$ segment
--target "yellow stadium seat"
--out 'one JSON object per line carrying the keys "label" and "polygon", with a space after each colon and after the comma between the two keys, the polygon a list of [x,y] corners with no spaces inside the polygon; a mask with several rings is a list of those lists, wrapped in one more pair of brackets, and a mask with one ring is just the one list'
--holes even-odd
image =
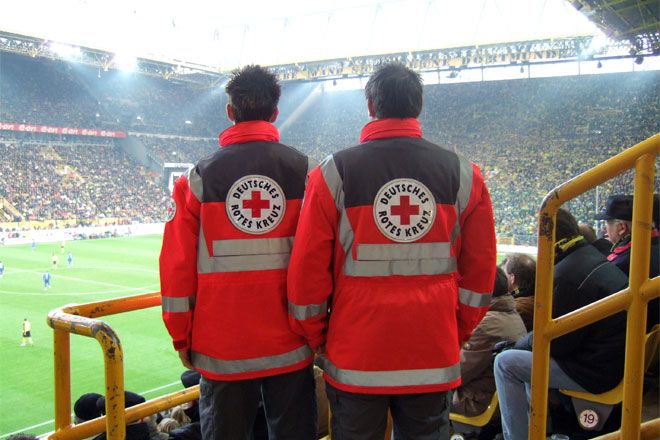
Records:
{"label": "yellow stadium seat", "polygon": [[[606,421],[614,406],[618,404],[622,401],[623,391],[623,380],[614,388],[601,394],[594,394],[587,392],[568,390],[560,390],[561,393],[571,397],[573,402],[575,412],[581,427],[586,430],[600,430]],[[657,353],[660,333],[660,325],[656,325],[645,337],[644,371],[647,371]]]}
{"label": "yellow stadium seat", "polygon": [[452,436],[450,440],[460,440],[464,438],[462,434],[471,433],[476,433],[491,420],[498,407],[498,394],[495,392],[489,404],[483,413],[475,416],[468,416],[456,413],[450,413],[449,417],[455,432]]}

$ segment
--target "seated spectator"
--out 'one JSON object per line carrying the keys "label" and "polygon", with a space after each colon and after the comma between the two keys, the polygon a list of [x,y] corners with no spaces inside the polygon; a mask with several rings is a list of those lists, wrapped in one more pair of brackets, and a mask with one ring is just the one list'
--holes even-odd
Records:
{"label": "seated spectator", "polygon": [[515,307],[522,319],[528,332],[533,330],[534,302],[534,297],[536,266],[535,260],[530,255],[519,253],[508,254],[501,264],[501,267],[507,275],[509,290],[515,301]]}
{"label": "seated spectator", "polygon": [[608,241],[606,237],[597,238],[595,231],[591,226],[585,223],[579,223],[579,229],[580,233],[585,239],[588,243],[593,245],[597,249],[604,255],[609,255],[613,244]]}
{"label": "seated spectator", "polygon": [[494,289],[488,312],[476,328],[470,338],[464,345],[461,351],[461,371],[462,383],[460,387],[456,389],[452,397],[451,411],[469,416],[474,416],[483,413],[488,406],[495,391],[495,383],[493,375],[492,352],[494,345],[502,340],[515,341],[523,337],[527,333],[523,322],[515,307],[514,300],[508,291],[507,275],[498,266],[496,274]]}
{"label": "seated spectator", "polygon": [[80,396],[74,405],[74,423],[79,424],[102,416],[102,411],[97,406],[97,401],[103,396],[97,393],[87,393]]}
{"label": "seated spectator", "polygon": [[[626,317],[623,311],[553,340],[550,347],[549,384],[550,389],[565,389],[601,393],[612,389],[622,380],[624,365]],[[579,233],[577,222],[568,211],[561,209],[557,212],[556,227],[556,264],[554,274],[554,282],[552,316],[556,318],[606,297],[626,287],[628,280],[624,273],[584,240]],[[500,407],[504,440],[526,440],[528,435],[529,389],[531,380],[532,358],[531,348],[532,332],[516,343],[516,348],[499,353],[495,359],[494,372]]]}
{"label": "seated spectator", "polygon": [[[632,230],[633,196],[629,195],[613,195],[607,198],[605,209],[594,217],[598,220],[604,220],[608,239],[613,245],[612,251],[606,258],[616,265],[629,277],[630,271],[631,250],[632,242]],[[658,219],[660,208],[660,196],[656,195],[654,197],[652,220],[651,248],[649,266],[649,277],[653,278],[660,275],[660,234],[655,223]],[[660,321],[660,299],[657,298],[649,302],[647,321],[647,332]]]}
{"label": "seated spectator", "polygon": [[[185,388],[189,388],[198,385],[201,377],[200,373],[194,370],[186,370],[181,374],[180,379],[182,383]],[[191,422],[199,422],[199,412],[198,399],[183,405],[185,414],[187,415]]]}
{"label": "seated spectator", "polygon": [[[151,417],[146,417],[137,421],[127,424],[125,440],[161,440],[158,436],[153,435],[150,431],[149,424]],[[135,393],[129,391],[125,391],[125,408],[128,408],[137,405],[146,401],[144,397]],[[105,397],[101,396],[96,403],[98,410],[105,414]],[[106,440],[106,433],[104,432],[93,439],[95,440]]]}

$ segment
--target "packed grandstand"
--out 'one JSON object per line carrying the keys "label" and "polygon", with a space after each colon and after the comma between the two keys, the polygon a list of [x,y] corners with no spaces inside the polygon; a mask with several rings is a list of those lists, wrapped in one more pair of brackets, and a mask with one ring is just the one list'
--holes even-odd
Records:
{"label": "packed grandstand", "polygon": [[[521,245],[526,254],[535,252],[539,212],[544,196],[557,186],[660,132],[660,29],[654,2],[574,0],[559,2],[574,13],[580,11],[613,38],[599,47],[596,36],[580,33],[491,42],[460,47],[419,48],[385,54],[378,52],[344,54],[338,59],[305,58],[295,62],[267,62],[251,53],[245,24],[242,45],[225,44],[238,33],[231,26],[213,31],[213,45],[240,47],[239,62],[228,66],[194,64],[200,61],[139,59],[132,72],[124,71],[109,48],[78,43],[67,45],[45,39],[41,33],[19,33],[0,18],[0,244],[25,244],[40,266],[49,263],[55,281],[34,292],[5,287],[14,273],[43,275],[10,251],[20,246],[1,246],[9,270],[0,294],[6,297],[5,310],[35,315],[35,348],[49,350],[46,357],[35,351],[33,359],[50,362],[52,348],[43,331],[46,301],[104,301],[112,295],[157,290],[159,285],[141,279],[127,288],[127,273],[141,272],[154,277],[155,257],[147,253],[149,246],[160,245],[162,227],[171,212],[172,170],[182,170],[218,150],[218,135],[228,128],[226,87],[230,70],[252,57],[277,75],[283,88],[276,123],[282,141],[318,161],[339,150],[359,144],[360,130],[369,120],[363,87],[378,65],[396,60],[419,72],[425,82],[420,120],[424,139],[464,155],[480,167],[492,199],[498,245]],[[633,171],[627,171],[565,204],[578,221],[592,226],[602,235],[604,224],[593,217],[605,207],[608,195],[633,193]],[[184,438],[200,429],[199,412],[195,403],[154,414],[147,423],[153,439]],[[137,363],[126,345],[126,360],[128,377],[163,373],[174,356],[168,344],[167,357],[144,350]],[[0,420],[0,440],[20,432],[61,432],[56,419],[69,420],[56,410],[54,420],[7,421]],[[105,398],[88,388],[83,395],[71,395],[76,424],[105,414]],[[345,14],[374,7],[373,28],[384,27],[386,34],[396,25],[402,35],[404,18],[389,22],[383,9],[406,6],[402,0],[343,7]],[[140,329],[136,319],[122,336],[132,343],[143,338],[154,352],[167,342],[147,318]],[[431,17],[412,24],[431,28],[452,2],[429,1],[415,2]],[[308,22],[323,22],[328,36],[341,27],[341,8],[327,16],[316,12],[301,14]],[[645,379],[656,400],[645,405],[644,419],[657,418],[657,365]],[[319,433],[328,434],[328,410],[325,392],[317,394]],[[285,18],[279,49],[299,45],[286,31],[300,16]],[[98,280],[92,260],[99,253],[98,266],[118,266],[117,274]],[[514,2],[482,2],[480,14],[502,7],[502,21]],[[134,389],[150,396],[181,386],[177,382]],[[269,438],[261,409],[251,435],[256,440]],[[184,388],[198,384],[200,375],[187,370],[180,378]],[[88,285],[69,298],[75,282],[85,283],[87,275],[95,287],[106,289],[97,294]],[[578,430],[587,437],[570,414],[555,427]],[[185,26],[184,18],[174,16],[166,25],[171,34]],[[609,420],[604,432],[619,429],[619,408]],[[144,396],[127,392],[126,406],[146,401]],[[25,370],[22,362],[10,372],[22,378]],[[559,4],[540,0],[546,13]],[[109,247],[85,249],[74,245],[105,244]],[[316,373],[317,391],[324,388],[319,369]],[[459,27],[481,26],[481,18]],[[25,394],[26,384],[19,384],[15,394]],[[639,24],[628,15],[639,9]],[[126,236],[117,240],[77,240]],[[655,193],[660,185],[660,172],[656,172]],[[17,346],[11,336],[0,342]],[[56,273],[58,245],[62,261]],[[480,438],[494,438],[487,428]],[[628,29],[616,27],[619,17]],[[145,12],[130,4],[135,15]],[[0,280],[5,266],[0,260]],[[65,269],[65,245],[69,260]]]}
{"label": "packed grandstand", "polygon": [[[229,125],[224,113],[226,98],[220,83],[203,87],[194,83],[96,69],[61,61],[3,53],[0,59],[0,122],[0,156],[4,159],[0,165],[0,220],[9,222],[74,220],[83,225],[98,219],[113,219],[117,222],[162,222],[168,193],[162,174],[164,162],[193,163],[217,149],[217,135]],[[467,155],[483,169],[492,196],[498,237],[503,241],[534,245],[536,238],[536,216],[544,195],[557,185],[660,131],[660,72],[640,72],[427,85],[424,91],[425,106],[420,120],[426,138]],[[278,123],[283,141],[320,160],[334,151],[357,144],[359,130],[368,120],[362,90],[338,90],[337,82],[293,81],[284,83]],[[632,189],[631,175],[625,175],[569,203],[579,221],[590,222],[610,192],[627,193]],[[128,137],[96,137],[47,132],[41,126],[96,130]]]}

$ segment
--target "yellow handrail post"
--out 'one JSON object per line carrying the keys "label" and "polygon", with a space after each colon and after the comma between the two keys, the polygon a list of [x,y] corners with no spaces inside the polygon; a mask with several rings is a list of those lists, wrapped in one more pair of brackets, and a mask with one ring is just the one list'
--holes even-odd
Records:
{"label": "yellow handrail post", "polygon": [[647,310],[647,305],[640,293],[640,289],[648,277],[648,272],[650,256],[651,222],[651,214],[653,203],[653,185],[655,173],[655,155],[645,154],[638,159],[635,166],[636,171],[634,184],[633,227],[629,282],[630,290],[632,296],[627,318],[625,367],[623,397],[623,413],[621,431],[623,438],[636,439],[640,437],[641,407],[641,399],[643,383],[644,363],[644,334],[646,330]]}
{"label": "yellow handrail post", "polygon": [[529,426],[530,440],[544,439],[546,431],[546,404],[548,397],[550,346],[550,339],[547,335],[547,329],[552,326],[552,300],[554,257],[554,245],[556,214],[560,205],[556,197],[552,195],[545,198],[540,215],[538,233],[538,253],[534,319],[534,332],[532,352],[532,371],[531,382],[534,386],[534,391],[531,396]]}
{"label": "yellow handrail post", "polygon": [[125,420],[124,372],[123,369],[123,352],[119,339],[113,330],[104,322],[98,322],[98,325],[94,332],[94,336],[100,343],[104,352],[105,382],[106,431],[108,440],[123,440],[125,436],[126,425]]}
{"label": "yellow handrail post", "polygon": [[70,413],[71,408],[70,371],[70,349],[69,332],[95,338],[100,344],[104,354],[106,398],[106,430],[108,440],[122,440],[125,436],[124,387],[123,364],[123,353],[119,339],[113,330],[106,323],[75,314],[71,314],[75,306],[70,305],[51,311],[48,315],[48,324],[54,329],[55,341],[54,348],[55,365],[56,421],[55,425],[56,431],[65,430],[71,426]]}
{"label": "yellow handrail post", "polygon": [[70,369],[70,337],[68,332],[64,330],[54,329],[54,364],[55,418],[55,430],[65,429],[71,425],[71,414],[70,410],[71,406]]}
{"label": "yellow handrail post", "polygon": [[[641,401],[643,378],[643,348],[648,301],[660,295],[657,288],[657,278],[652,281],[648,279],[648,271],[650,255],[651,221],[656,158],[660,151],[660,132],[552,190],[544,199],[539,215],[537,268],[536,277],[530,413],[528,439],[533,440],[545,439],[549,374],[550,342],[557,337],[624,310],[628,310],[626,334],[626,351],[623,396],[623,413],[620,437],[627,440],[640,439]],[[633,213],[633,229],[629,287],[598,302],[552,320],[552,300],[554,265],[554,245],[556,214],[562,204],[597,186],[631,168],[636,168]]]}
{"label": "yellow handrail post", "polygon": [[[148,293],[83,304],[70,304],[53,310],[48,314],[47,323],[54,331],[55,401],[55,431],[47,436],[52,440],[71,440],[88,437],[98,434],[104,425],[108,440],[121,440],[125,439],[126,422],[132,422],[151,414],[199,398],[199,390],[198,386],[157,398],[125,410],[123,355],[121,343],[113,329],[107,324],[94,318],[157,306],[161,305],[161,297],[159,292]],[[70,416],[71,404],[70,333],[94,338],[100,343],[104,357],[106,409],[105,416],[77,425],[72,425]]]}

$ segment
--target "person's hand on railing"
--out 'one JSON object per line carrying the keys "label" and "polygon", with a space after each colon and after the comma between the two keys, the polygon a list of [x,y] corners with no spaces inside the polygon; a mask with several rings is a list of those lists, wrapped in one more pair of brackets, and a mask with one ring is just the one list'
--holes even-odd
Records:
{"label": "person's hand on railing", "polygon": [[192,364],[191,363],[190,356],[190,352],[187,348],[183,350],[179,350],[178,353],[181,361],[184,366],[188,369],[194,370],[194,368]]}

